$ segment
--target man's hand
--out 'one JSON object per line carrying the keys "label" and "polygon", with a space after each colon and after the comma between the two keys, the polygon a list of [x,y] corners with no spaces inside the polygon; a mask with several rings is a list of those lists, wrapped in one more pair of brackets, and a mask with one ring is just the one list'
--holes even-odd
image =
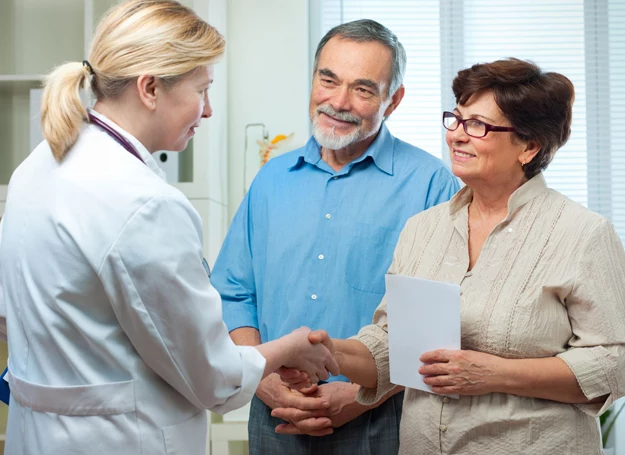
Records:
{"label": "man's hand", "polygon": [[[325,397],[307,396],[300,392],[291,389],[281,381],[277,374],[271,374],[261,381],[257,389],[256,394],[260,400],[272,409],[281,408],[295,408],[308,411],[313,410],[327,409],[330,405],[329,400]],[[314,391],[318,387],[314,386],[309,391]]]}
{"label": "man's hand", "polygon": [[337,428],[355,419],[370,408],[357,403],[355,399],[359,386],[354,384],[341,382],[331,382],[312,389],[306,397],[321,399],[328,403],[327,408],[312,410],[293,407],[283,407],[275,408],[272,412],[272,416],[280,418],[289,422],[276,427],[276,432],[280,434],[308,434],[314,436],[320,436],[333,433],[333,428]]}

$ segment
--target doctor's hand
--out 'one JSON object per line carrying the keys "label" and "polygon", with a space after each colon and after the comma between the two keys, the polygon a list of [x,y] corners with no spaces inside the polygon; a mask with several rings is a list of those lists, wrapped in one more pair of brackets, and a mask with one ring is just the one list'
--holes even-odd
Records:
{"label": "doctor's hand", "polygon": [[424,376],[423,382],[430,386],[433,392],[441,394],[480,395],[496,392],[500,389],[499,383],[501,379],[501,372],[506,359],[497,356],[480,352],[467,350],[449,350],[442,349],[424,353],[419,360],[427,365],[420,366],[418,372]]}
{"label": "doctor's hand", "polygon": [[[283,367],[276,371],[280,376],[282,381],[294,390],[302,390],[310,388],[310,387],[317,382],[311,380],[306,373],[294,368],[287,368]],[[336,352],[331,339],[325,330],[317,330],[309,332],[308,337],[309,341],[313,344],[321,344],[325,346],[334,358]]]}
{"label": "doctor's hand", "polygon": [[[330,339],[325,331],[321,331],[311,332],[309,328],[302,327],[283,337],[287,347],[284,360],[282,366],[304,373],[308,376],[311,385],[328,378],[330,373],[336,375],[340,374],[338,365],[333,354],[327,346],[333,349]],[[309,341],[309,337],[312,333],[317,334],[312,337],[314,341]],[[301,373],[299,377],[304,377]]]}

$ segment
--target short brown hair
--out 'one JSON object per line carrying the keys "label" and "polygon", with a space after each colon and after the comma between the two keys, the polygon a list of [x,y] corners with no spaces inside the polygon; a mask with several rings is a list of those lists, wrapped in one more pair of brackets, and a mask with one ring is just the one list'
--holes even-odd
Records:
{"label": "short brown hair", "polygon": [[486,91],[492,91],[495,101],[500,109],[516,130],[515,134],[524,141],[535,140],[541,145],[540,150],[533,160],[524,167],[526,178],[531,178],[547,167],[560,147],[566,143],[569,137],[572,118],[572,107],[575,95],[573,85],[569,79],[561,74],[553,72],[544,72],[533,62],[512,58],[486,63],[481,63],[460,71],[455,78],[452,85],[457,104],[464,106],[473,95]]}

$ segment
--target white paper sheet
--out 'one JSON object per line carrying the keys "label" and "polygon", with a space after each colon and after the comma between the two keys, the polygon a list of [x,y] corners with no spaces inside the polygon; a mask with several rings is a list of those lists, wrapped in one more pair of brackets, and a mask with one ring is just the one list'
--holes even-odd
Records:
{"label": "white paper sheet", "polygon": [[[388,331],[390,366],[390,378],[392,383],[432,393],[429,386],[423,382],[423,376],[417,372],[423,364],[419,359],[423,353],[438,349],[447,349],[456,350],[460,349],[460,289],[458,285],[427,280],[406,276],[386,274],[386,296],[388,319]],[[457,399],[459,395],[447,395]]]}

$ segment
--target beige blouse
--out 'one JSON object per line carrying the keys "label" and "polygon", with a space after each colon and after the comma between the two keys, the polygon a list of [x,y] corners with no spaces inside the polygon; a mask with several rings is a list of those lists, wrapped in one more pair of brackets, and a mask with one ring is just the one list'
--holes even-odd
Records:
{"label": "beige blouse", "polygon": [[[587,399],[608,395],[607,401],[597,404],[575,405],[498,393],[476,396],[462,396],[457,400],[411,389],[406,390],[400,434],[400,454],[481,454],[497,455],[532,454],[601,455],[600,433],[596,417],[625,393],[625,254],[620,240],[609,221],[547,187],[541,173],[514,192],[508,201],[508,217],[496,226],[486,240],[474,268],[468,272],[468,205],[472,198],[472,191],[466,186],[450,201],[410,218],[402,232],[388,273],[405,275],[458,284],[461,288],[461,349],[480,351],[511,359],[557,356],[564,360],[574,373]],[[386,306],[384,299],[375,313],[372,325],[363,328],[356,337],[371,351],[378,369],[378,389],[360,389],[358,400],[365,404],[374,403],[390,390]]]}

